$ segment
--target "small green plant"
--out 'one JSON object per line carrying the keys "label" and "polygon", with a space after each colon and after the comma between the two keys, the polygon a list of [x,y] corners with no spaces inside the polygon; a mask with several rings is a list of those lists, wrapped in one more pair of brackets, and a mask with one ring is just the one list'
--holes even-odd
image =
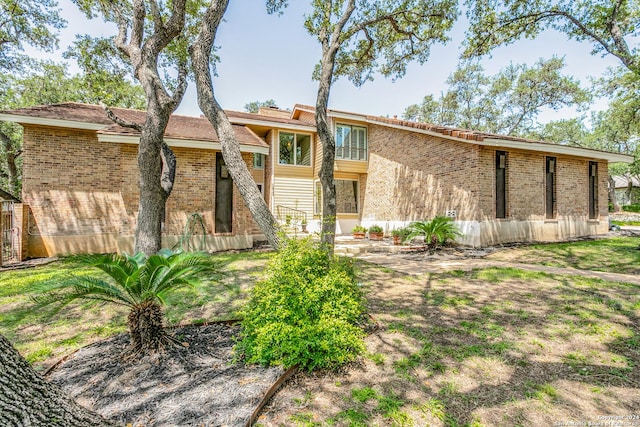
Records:
{"label": "small green plant", "polygon": [[363,403],[368,401],[368,400],[377,398],[378,394],[375,390],[370,387],[366,387],[359,389],[353,389],[351,392],[351,397],[357,402]]}
{"label": "small green plant", "polygon": [[412,233],[411,232],[408,228],[404,227],[396,229],[395,229],[391,232],[393,237],[398,239],[402,242],[408,241],[407,240],[408,236]]}
{"label": "small green plant", "polygon": [[296,365],[308,370],[319,368],[333,368],[351,361],[364,350],[364,331],[358,326],[362,323],[364,308],[362,293],[356,282],[352,261],[331,256],[325,246],[308,239],[285,239],[280,250],[268,265],[266,278],[256,284],[251,293],[251,298],[244,311],[243,329],[240,340],[236,346],[237,354],[244,356],[249,363],[259,363],[265,365],[281,365],[287,368]]}
{"label": "small green plant", "polygon": [[162,307],[168,294],[184,286],[198,284],[203,274],[215,272],[220,265],[205,253],[192,253],[174,252],[168,249],[164,249],[148,257],[141,252],[133,256],[125,254],[85,254],[72,256],[67,259],[82,267],[94,267],[106,273],[107,277],[98,278],[93,276],[73,275],[64,280],[42,284],[34,300],[40,307],[56,303],[61,307],[77,300],[92,300],[125,306],[129,308],[128,325],[131,341],[130,356],[160,351],[164,346],[173,342],[164,327],[164,315]]}
{"label": "small green plant", "polygon": [[352,232],[353,233],[365,233],[367,232],[367,228],[361,225],[357,225],[353,227]]}
{"label": "small green plant", "polygon": [[381,233],[383,232],[383,228],[380,226],[376,224],[375,224],[370,227],[369,228],[369,232],[372,233]]}
{"label": "small green plant", "polygon": [[457,237],[461,236],[462,234],[450,217],[438,216],[430,221],[419,221],[411,223],[408,227],[409,233],[406,240],[410,240],[420,236],[424,238],[425,245],[433,249],[434,249],[445,244],[449,241],[453,241]]}

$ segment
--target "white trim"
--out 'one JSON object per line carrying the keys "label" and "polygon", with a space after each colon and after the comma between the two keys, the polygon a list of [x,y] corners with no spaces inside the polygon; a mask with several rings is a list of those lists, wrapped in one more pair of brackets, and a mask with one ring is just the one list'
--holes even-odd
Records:
{"label": "white trim", "polygon": [[233,124],[251,125],[262,126],[274,128],[299,131],[316,133],[316,127],[313,125],[299,125],[265,120],[249,119],[237,117],[229,117],[230,122]]}
{"label": "white trim", "polygon": [[437,132],[416,128],[411,128],[400,125],[391,124],[377,121],[373,119],[367,119],[366,122],[370,124],[388,127],[403,130],[409,132],[414,132],[465,143],[469,144],[501,148],[516,149],[539,152],[561,154],[573,156],[604,160],[613,163],[617,162],[628,163],[632,163],[634,159],[633,156],[621,154],[604,152],[601,151],[550,143],[526,142],[506,140],[497,138],[486,138],[482,141],[472,140],[442,134]]}
{"label": "white trim", "polygon": [[[165,138],[164,141],[171,147],[192,148],[210,150],[221,151],[221,146],[219,142],[196,140],[186,140],[170,138]],[[108,134],[98,134],[98,142],[107,142],[127,144],[139,144],[140,137],[136,136],[131,136]],[[256,153],[268,155],[269,151],[268,147],[263,147],[244,144],[240,144],[240,148],[241,152]]]}
{"label": "white trim", "polygon": [[61,127],[86,130],[102,130],[110,125],[92,123],[79,121],[66,120],[46,118],[0,113],[0,121],[5,121],[14,122],[22,124],[29,124],[54,127]]}

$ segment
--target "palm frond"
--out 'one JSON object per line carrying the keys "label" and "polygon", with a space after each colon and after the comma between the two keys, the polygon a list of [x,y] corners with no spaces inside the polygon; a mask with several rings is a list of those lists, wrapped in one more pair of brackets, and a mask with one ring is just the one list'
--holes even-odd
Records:
{"label": "palm frond", "polygon": [[92,299],[127,306],[132,306],[136,303],[129,298],[127,294],[123,293],[121,288],[99,278],[79,276],[73,276],[68,279],[59,282],[46,284],[36,290],[37,294],[33,298],[38,307],[54,304],[66,305],[78,299]]}

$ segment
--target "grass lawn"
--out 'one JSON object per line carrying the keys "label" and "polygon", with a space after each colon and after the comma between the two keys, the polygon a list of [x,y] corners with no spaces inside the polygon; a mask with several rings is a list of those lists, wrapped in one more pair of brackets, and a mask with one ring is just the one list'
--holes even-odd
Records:
{"label": "grass lawn", "polygon": [[[100,274],[91,269],[80,269],[68,264],[58,262],[30,269],[0,272],[0,332],[12,342],[26,359],[38,369],[46,368],[63,355],[92,342],[126,330],[127,308],[108,304],[100,305],[87,302],[71,304],[57,312],[52,308],[35,310],[31,297],[39,282],[59,280],[68,274]],[[247,292],[272,254],[264,252],[242,252],[213,255],[224,265],[220,274],[196,288],[185,287],[167,297],[166,315],[169,324],[233,318],[248,296]]]}
{"label": "grass lawn", "polygon": [[576,242],[540,244],[517,247],[505,249],[489,255],[486,259],[533,264],[539,264],[556,267],[571,267],[579,269],[631,274],[640,274],[640,238],[634,237],[617,237],[605,239],[589,240]]}
{"label": "grass lawn", "polygon": [[[640,411],[640,286],[569,275],[557,275],[511,268],[492,268],[410,276],[360,261],[358,277],[366,294],[369,311],[380,324],[382,329],[366,338],[367,353],[361,361],[337,372],[301,375],[281,389],[259,420],[260,425],[331,426],[525,426],[601,422],[604,416],[637,416]],[[57,314],[33,311],[29,295],[35,283],[44,280],[54,280],[69,272],[69,267],[58,263],[35,269],[0,273],[0,329],[36,367],[45,366],[79,346],[124,330],[125,312],[108,306],[73,305]],[[245,252],[238,254],[216,255],[226,262],[222,281],[213,280],[196,289],[185,289],[168,301],[167,317],[171,323],[233,317],[246,299],[248,290],[262,270],[270,254]],[[492,259],[632,273],[639,264],[638,238],[615,238],[566,244],[537,245],[505,250],[491,255]]]}
{"label": "grass lawn", "polygon": [[[338,374],[305,377],[282,390],[261,419],[262,426],[288,425],[305,426],[534,426],[573,422],[600,422],[602,416],[634,416],[640,409],[640,286],[610,282],[577,276],[554,275],[511,268],[497,268],[408,276],[370,264],[361,263],[360,278],[367,293],[370,311],[382,325],[382,330],[366,338],[368,353],[362,362]],[[554,244],[534,248],[542,256],[544,247],[553,248],[544,259],[561,263],[563,255]],[[620,240],[598,241],[604,249],[625,247]],[[576,253],[587,254],[580,242]],[[600,252],[593,243],[589,246],[596,254]],[[571,247],[559,245],[566,254]],[[596,257],[589,256],[589,262],[597,263]]]}

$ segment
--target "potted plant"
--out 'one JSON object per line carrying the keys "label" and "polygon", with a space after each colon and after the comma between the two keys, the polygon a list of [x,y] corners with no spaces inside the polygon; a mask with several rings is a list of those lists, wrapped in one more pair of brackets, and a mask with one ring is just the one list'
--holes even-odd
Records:
{"label": "potted plant", "polygon": [[399,245],[403,243],[409,234],[410,233],[408,229],[404,227],[392,230],[392,234],[393,240],[394,245]]}
{"label": "potted plant", "polygon": [[382,227],[378,225],[372,225],[369,229],[369,236],[370,240],[383,240],[384,233]]}
{"label": "potted plant", "polygon": [[352,230],[353,238],[356,239],[364,239],[367,231],[367,228],[361,225],[356,225]]}
{"label": "potted plant", "polygon": [[307,222],[306,218],[302,218],[300,223],[301,225],[301,230],[303,233],[307,233]]}

